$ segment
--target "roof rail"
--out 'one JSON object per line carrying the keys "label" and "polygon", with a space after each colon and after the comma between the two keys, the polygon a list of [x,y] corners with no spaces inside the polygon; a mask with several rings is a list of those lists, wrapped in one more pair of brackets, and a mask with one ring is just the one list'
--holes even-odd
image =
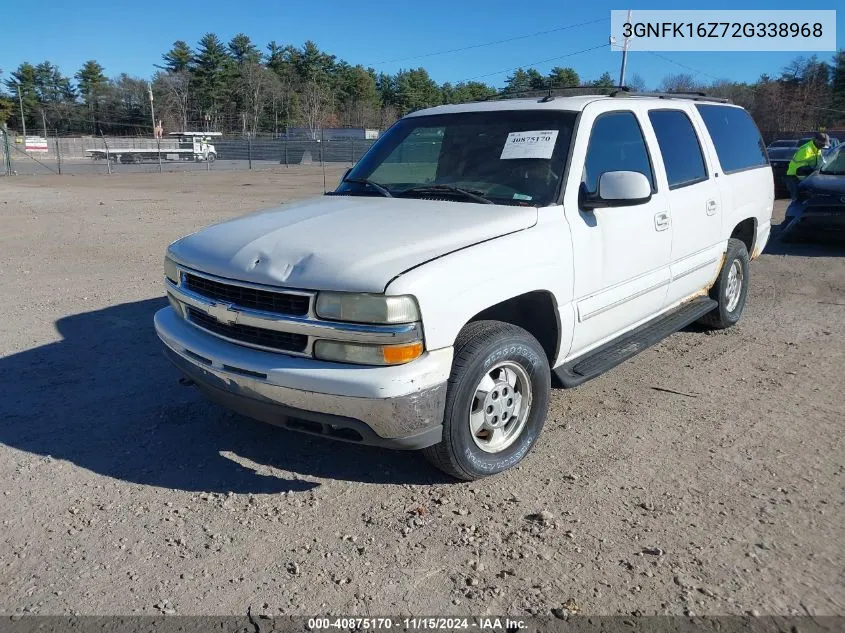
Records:
{"label": "roof rail", "polygon": [[622,87],[610,93],[610,97],[648,97],[664,99],[687,99],[697,101],[724,103],[733,103],[728,99],[709,96],[703,92],[692,91],[688,92],[635,92],[626,87]]}
{"label": "roof rail", "polygon": [[495,94],[474,99],[473,102],[477,102],[504,99],[514,99],[535,98],[544,102],[552,101],[556,97],[563,97],[566,91],[575,91],[577,96],[606,96],[607,91],[614,91],[620,89],[616,86],[610,87],[598,87],[586,85],[584,86],[573,86],[529,89],[524,91],[512,92],[500,91]]}

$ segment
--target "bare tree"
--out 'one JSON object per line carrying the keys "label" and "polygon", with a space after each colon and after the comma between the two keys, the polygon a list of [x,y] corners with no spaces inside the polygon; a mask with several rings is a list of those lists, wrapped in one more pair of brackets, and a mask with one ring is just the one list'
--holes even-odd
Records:
{"label": "bare tree", "polygon": [[174,72],[157,73],[153,81],[154,91],[162,95],[164,108],[170,115],[171,119],[177,122],[182,131],[187,131],[188,124],[191,75],[185,71],[178,71]]}
{"label": "bare tree", "polygon": [[701,86],[692,75],[684,73],[678,73],[680,74],[664,76],[660,86],[661,91],[668,92],[692,92],[700,90]]}
{"label": "bare tree", "polygon": [[280,127],[287,127],[290,123],[298,104],[294,84],[293,70],[286,65],[273,71],[269,78],[268,93],[269,107],[272,118],[274,133],[278,134]]}
{"label": "bare tree", "polygon": [[302,88],[299,95],[304,118],[312,139],[316,139],[317,130],[322,126],[324,115],[324,108],[328,93],[325,85],[317,79],[311,79],[303,84]]}
{"label": "bare tree", "polygon": [[387,129],[400,117],[395,106],[388,104],[381,107],[378,126],[382,129]]}
{"label": "bare tree", "polygon": [[646,83],[643,77],[638,73],[634,73],[628,82],[627,80],[628,87],[637,92],[645,92],[647,88]]}
{"label": "bare tree", "polygon": [[256,134],[261,116],[268,99],[268,93],[271,87],[274,73],[258,63],[250,61],[245,63],[241,70],[241,87],[244,110],[244,125],[252,136]]}

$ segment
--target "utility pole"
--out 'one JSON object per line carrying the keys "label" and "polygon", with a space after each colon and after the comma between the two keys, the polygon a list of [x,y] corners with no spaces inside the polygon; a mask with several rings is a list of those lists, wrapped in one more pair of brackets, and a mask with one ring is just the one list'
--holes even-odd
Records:
{"label": "utility pole", "polygon": [[[629,44],[630,37],[626,36],[624,38],[622,49],[622,58],[619,81],[619,86],[621,87],[625,85],[625,77]],[[632,10],[629,9],[627,13],[627,23],[631,23],[632,14]]]}
{"label": "utility pole", "polygon": [[154,138],[156,133],[155,131],[156,125],[154,111],[153,98],[153,94],[150,82],[148,84],[148,91],[150,104],[151,114],[152,126],[154,133]]}
{"label": "utility pole", "polygon": [[24,143],[24,152],[26,149],[26,132],[24,112],[20,83],[18,83],[17,88],[19,99],[20,108],[21,114],[21,122],[23,131]]}

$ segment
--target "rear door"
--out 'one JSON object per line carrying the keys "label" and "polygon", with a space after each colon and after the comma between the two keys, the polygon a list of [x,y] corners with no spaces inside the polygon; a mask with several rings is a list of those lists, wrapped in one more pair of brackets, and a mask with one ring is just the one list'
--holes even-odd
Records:
{"label": "rear door", "polygon": [[[638,104],[631,104],[629,109],[620,112],[616,103],[600,101],[586,107],[581,116],[565,191],[564,206],[571,231],[574,259],[574,289],[575,327],[570,357],[583,353],[662,310],[670,277],[669,265],[672,237],[672,227],[666,192],[657,185],[649,149],[644,138]],[[589,192],[595,192],[601,173],[620,170],[642,172],[652,184],[652,198],[647,202],[635,205],[584,210],[578,207],[578,191],[582,186]]]}
{"label": "rear door", "polygon": [[773,175],[759,130],[748,112],[737,106],[726,104],[696,103],[695,108],[710,140],[705,143],[721,194],[723,208],[722,233],[725,242],[739,224],[750,219],[754,220],[754,240],[749,254],[753,260],[759,255],[769,235],[774,202]]}
{"label": "rear door", "polygon": [[703,131],[697,129],[691,116],[682,108],[661,108],[648,110],[648,119],[659,148],[655,162],[664,167],[656,170],[660,184],[665,188],[673,226],[670,273],[671,279],[666,298],[667,305],[674,304],[704,288],[712,282],[716,274],[724,248],[722,238],[722,208],[720,191],[706,161],[700,138]]}

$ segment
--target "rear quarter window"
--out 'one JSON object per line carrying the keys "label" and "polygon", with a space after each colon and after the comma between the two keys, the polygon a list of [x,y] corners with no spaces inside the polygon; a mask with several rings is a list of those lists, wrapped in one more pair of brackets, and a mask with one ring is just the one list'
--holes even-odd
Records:
{"label": "rear quarter window", "polygon": [[720,164],[725,174],[769,165],[765,145],[757,127],[750,115],[743,108],[708,104],[696,104],[715,147]]}

